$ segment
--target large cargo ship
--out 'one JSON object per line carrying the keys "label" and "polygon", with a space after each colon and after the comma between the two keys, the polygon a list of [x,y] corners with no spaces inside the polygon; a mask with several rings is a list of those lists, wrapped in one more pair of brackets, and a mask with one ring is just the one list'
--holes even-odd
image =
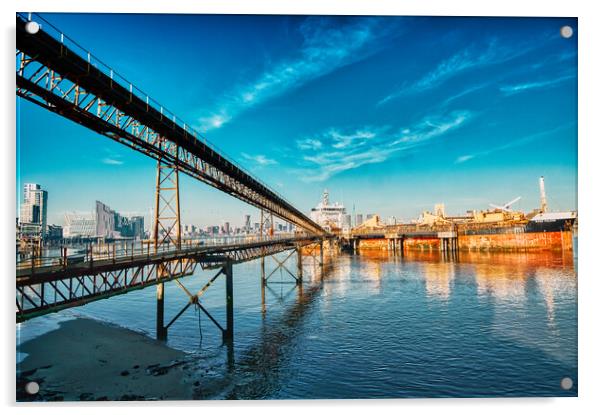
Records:
{"label": "large cargo ship", "polygon": [[578,216],[575,211],[564,211],[562,212],[549,212],[537,213],[528,218],[527,217],[523,220],[505,220],[493,222],[470,222],[458,223],[458,230],[463,234],[467,235],[490,234],[524,233],[545,232],[551,232],[572,231]]}
{"label": "large cargo ship", "polygon": [[[374,221],[355,228],[351,232],[351,237],[360,239],[358,248],[379,249],[389,249],[390,238],[403,239],[403,249],[436,250],[448,243],[454,243],[454,249],[467,250],[509,251],[516,250],[574,250],[576,243],[577,211],[549,211],[545,193],[544,178],[540,177],[540,206],[527,214],[514,210],[510,207],[521,198],[519,197],[503,205],[491,205],[492,209],[479,211],[473,210],[462,216],[449,216],[445,214],[445,205],[437,204],[433,213],[427,211],[411,224],[388,226],[380,223],[378,218]],[[445,238],[451,238],[453,242],[445,242]]]}
{"label": "large cargo ship", "polygon": [[540,177],[540,207],[527,214],[510,210],[510,205],[518,199],[490,211],[474,213],[472,219],[454,221],[457,227],[459,245],[460,249],[486,249],[490,250],[525,249],[534,249],[573,250],[574,240],[573,230],[576,228],[577,212],[573,211],[567,211],[549,212],[548,208],[543,177]]}

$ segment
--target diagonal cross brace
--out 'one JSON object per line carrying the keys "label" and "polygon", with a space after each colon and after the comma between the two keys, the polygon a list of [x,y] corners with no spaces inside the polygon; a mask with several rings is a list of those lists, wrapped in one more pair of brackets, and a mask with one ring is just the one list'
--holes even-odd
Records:
{"label": "diagonal cross brace", "polygon": [[199,299],[215,281],[224,271],[222,267],[197,293],[193,295],[178,279],[175,280],[182,290],[186,293],[189,298],[189,300],[185,306],[175,315],[165,327],[167,329],[193,304],[199,307],[212,321],[223,332],[225,331],[221,325],[214,319],[204,307],[200,304]]}
{"label": "diagonal cross brace", "polygon": [[272,256],[272,259],[276,262],[277,262],[278,266],[272,270],[272,271],[265,279],[266,283],[269,279],[278,269],[283,268],[298,282],[298,277],[297,277],[288,269],[284,263],[297,251],[293,250],[289,253],[289,254],[284,260],[280,261],[274,256]]}

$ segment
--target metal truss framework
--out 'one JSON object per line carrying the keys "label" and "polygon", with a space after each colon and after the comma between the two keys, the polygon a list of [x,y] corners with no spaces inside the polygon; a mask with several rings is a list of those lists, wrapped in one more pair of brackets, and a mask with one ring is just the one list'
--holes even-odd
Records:
{"label": "metal truss framework", "polygon": [[[225,261],[219,270],[197,293],[193,294],[178,280],[175,280],[181,289],[185,292],[189,299],[185,306],[172,318],[168,324],[164,326],[163,331],[158,337],[164,339],[167,335],[167,331],[188,308],[193,305],[203,312],[214,324],[222,333],[222,337],[224,341],[231,341],[233,338],[233,274],[231,261]],[[226,327],[224,328],[209,312],[200,302],[200,298],[217,279],[220,275],[224,275],[226,282]]]}
{"label": "metal truss framework", "polygon": [[260,212],[260,235],[273,236],[274,232],[274,224],[273,215],[268,211],[261,209]]}
{"label": "metal truss framework", "polygon": [[68,47],[63,34],[58,32],[52,36],[50,31],[41,30],[35,34],[28,34],[25,30],[26,18],[17,15],[17,67],[16,71],[17,95],[157,160],[177,166],[179,170],[260,209],[265,210],[311,234],[325,235],[326,231],[268,187],[227,159],[207,144],[199,134],[185,124],[180,125],[175,116],[169,116],[163,107],[114,74],[113,70],[100,62],[93,61],[90,53],[75,53],[77,44],[73,42]]}
{"label": "metal truss framework", "polygon": [[199,264],[202,269],[222,269],[225,263],[235,264],[248,261],[314,243],[318,237],[309,237],[278,240],[214,247],[175,251],[172,253],[133,257],[132,261],[127,263],[110,260],[98,261],[83,266],[76,264],[59,270],[51,269],[47,271],[36,270],[35,274],[29,274],[27,270],[16,278],[16,313],[17,323],[42,315],[136,290],[163,283],[193,274]]}
{"label": "metal truss framework", "polygon": [[[173,245],[178,251],[181,247],[181,228],[179,194],[179,178],[178,165],[170,162],[159,159],[157,163],[157,174],[155,194],[154,224],[153,231],[153,238],[155,253],[157,253],[160,246],[167,245]],[[165,297],[164,282],[157,283],[156,326],[157,338],[163,340],[167,338],[167,334],[168,326],[164,326],[164,309]],[[161,277],[165,274],[165,264],[159,264],[157,271]],[[183,287],[176,278],[175,281]]]}
{"label": "metal truss framework", "polygon": [[[314,270],[318,266],[321,278],[323,278],[324,274],[332,268],[332,261],[324,261],[323,241],[319,240],[306,244],[298,246],[282,259],[277,258],[276,255],[267,255],[261,258],[261,298],[262,314],[264,318],[267,311],[266,294],[266,290],[270,291],[274,297],[279,298],[278,294],[271,289],[269,284],[280,283],[285,283],[288,281],[270,281],[270,278],[279,270],[284,270],[287,274],[293,278],[295,284],[301,294],[303,291],[303,283],[304,267],[311,266]],[[276,264],[270,273],[266,274],[266,266],[267,260],[271,257]],[[296,256],[296,274],[287,267],[286,263]],[[334,251],[331,245],[330,255],[331,259]],[[311,259],[310,264],[307,264],[307,259]],[[294,290],[293,288],[288,294]]]}
{"label": "metal truss framework", "polygon": [[181,228],[180,213],[179,190],[179,174],[177,165],[159,160],[157,164],[157,172],[155,200],[153,238],[156,253],[158,246],[165,244],[170,244],[178,248],[181,248]]}
{"label": "metal truss framework", "polygon": [[188,258],[181,258],[173,261],[154,263],[128,268],[116,269],[87,274],[55,279],[46,278],[17,281],[16,292],[16,314],[17,322],[21,322],[38,316],[85,304],[94,301],[107,298],[193,274],[198,263]]}
{"label": "metal truss framework", "polygon": [[302,264],[303,263],[298,261],[302,258],[301,253],[299,248],[294,249],[283,259],[279,259],[275,256],[270,256],[276,265],[270,273],[266,275],[265,268],[265,262],[268,257],[262,257],[261,264],[261,275],[262,285],[266,285],[269,281],[272,276],[279,270],[283,270],[294,279],[297,284],[301,284],[303,275],[302,270],[298,265],[297,268],[297,276],[286,266],[286,262],[296,254],[297,254],[297,265]]}
{"label": "metal truss framework", "polygon": [[[280,259],[275,256],[275,254],[261,256],[261,282],[263,287],[268,284],[271,277],[279,270],[283,270],[294,279],[297,285],[303,284],[303,272],[304,260],[303,249],[305,248],[306,252],[306,256],[312,258],[314,267],[316,264],[322,267],[324,263],[323,248],[323,244],[320,240],[320,242],[303,245],[299,245],[287,255],[284,259]],[[296,274],[289,269],[286,264],[288,260],[292,258],[296,255]],[[270,273],[266,273],[266,263],[268,258],[272,258],[275,263],[275,266]]]}

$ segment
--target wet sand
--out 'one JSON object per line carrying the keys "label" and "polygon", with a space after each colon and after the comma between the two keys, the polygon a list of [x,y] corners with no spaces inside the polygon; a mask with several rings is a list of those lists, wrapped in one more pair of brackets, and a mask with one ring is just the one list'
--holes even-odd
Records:
{"label": "wet sand", "polygon": [[[191,376],[188,369],[189,357],[186,353],[168,347],[163,343],[130,330],[94,320],[81,318],[61,323],[60,328],[42,335],[21,345],[18,350],[29,355],[17,366],[17,401],[121,400],[192,399],[195,387],[199,385]],[[29,381],[36,381],[40,386],[40,392],[33,396],[26,393],[24,387]]]}

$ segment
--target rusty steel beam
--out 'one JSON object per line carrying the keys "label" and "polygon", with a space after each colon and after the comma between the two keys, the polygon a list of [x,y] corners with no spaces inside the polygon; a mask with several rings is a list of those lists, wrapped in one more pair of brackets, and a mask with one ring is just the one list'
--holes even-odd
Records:
{"label": "rusty steel beam", "polygon": [[270,188],[228,159],[207,142],[202,136],[124,79],[115,74],[112,69],[95,58],[39,16],[43,29],[34,34],[26,33],[27,16],[17,14],[16,92],[19,96],[155,159],[170,163],[186,174],[295,225],[299,229],[311,234],[326,235],[326,231]]}

